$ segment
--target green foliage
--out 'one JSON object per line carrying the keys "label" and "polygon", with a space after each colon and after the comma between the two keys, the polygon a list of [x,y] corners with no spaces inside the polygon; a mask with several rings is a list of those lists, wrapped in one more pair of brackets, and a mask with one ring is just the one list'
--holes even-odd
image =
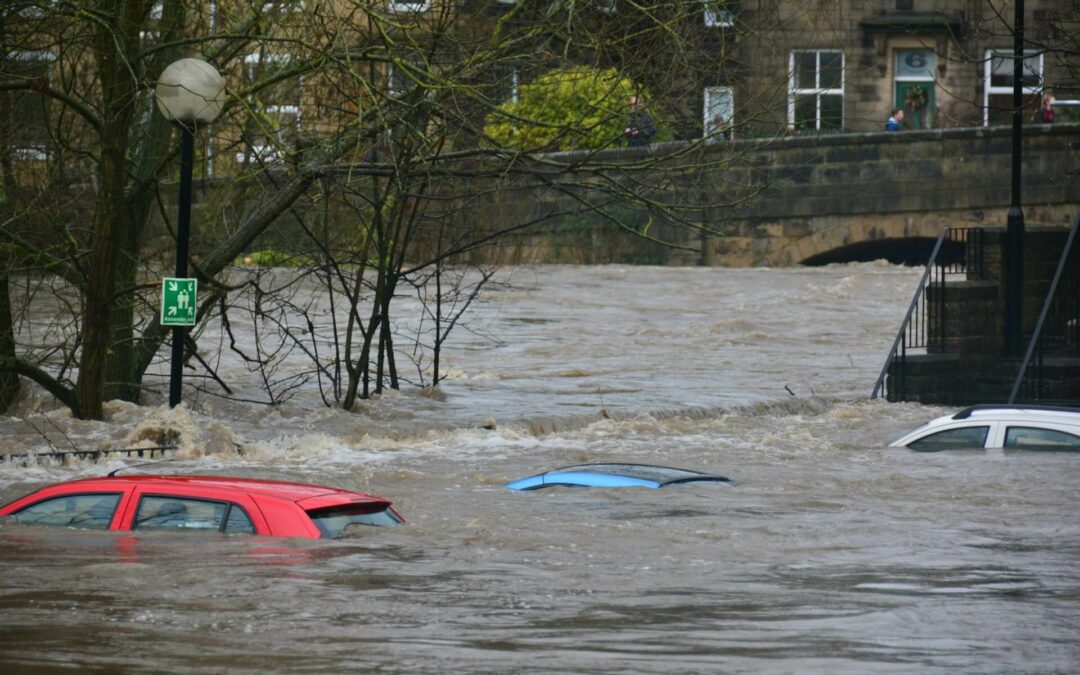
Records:
{"label": "green foliage", "polygon": [[550,71],[519,88],[518,101],[506,100],[486,120],[485,132],[495,143],[520,150],[557,150],[596,149],[621,146],[631,97],[642,93],[632,80],[619,76],[615,69],[599,70],[583,66]]}
{"label": "green foliage", "polygon": [[314,262],[309,256],[296,255],[273,249],[264,249],[259,251],[255,251],[236,259],[235,264],[247,266],[300,268],[314,266]]}

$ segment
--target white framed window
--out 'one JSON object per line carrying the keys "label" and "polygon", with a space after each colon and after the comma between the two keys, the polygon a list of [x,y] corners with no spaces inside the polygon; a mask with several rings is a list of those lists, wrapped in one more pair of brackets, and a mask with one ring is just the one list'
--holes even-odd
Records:
{"label": "white framed window", "polygon": [[734,25],[734,13],[725,7],[727,3],[722,0],[703,0],[704,8],[704,25],[708,27],[730,27]]}
{"label": "white framed window", "polygon": [[304,10],[304,5],[303,0],[278,0],[272,1],[264,2],[260,8],[261,13],[282,12],[298,12]]}
{"label": "white framed window", "polygon": [[732,137],[732,129],[734,122],[733,90],[729,87],[706,87],[704,91],[703,120],[704,137],[711,142]]}
{"label": "white framed window", "polygon": [[388,7],[390,11],[397,13],[420,13],[426,11],[430,6],[429,0],[388,0]]}
{"label": "white framed window", "polygon": [[415,86],[415,82],[410,78],[403,68],[396,66],[392,63],[387,63],[387,84],[389,95],[394,98],[400,97],[406,94]]}
{"label": "white framed window", "polygon": [[[1011,123],[1014,76],[1014,58],[1012,49],[987,49],[984,64],[984,90],[983,125]],[[1043,55],[1041,51],[1024,50],[1021,85],[1025,106],[1033,103],[1033,99],[1039,96],[1043,88]]]}
{"label": "white framed window", "polygon": [[147,16],[147,23],[151,25],[151,30],[140,30],[139,35],[141,44],[144,49],[154,46],[160,39],[160,26],[163,16],[163,1],[158,1],[153,4],[150,9]]}
{"label": "white framed window", "polygon": [[594,5],[597,11],[604,14],[613,15],[617,13],[617,0],[595,0]]}
{"label": "white framed window", "polygon": [[838,50],[793,50],[790,55],[789,70],[788,127],[797,132],[832,130],[842,130],[844,120],[844,89],[845,65],[843,52]]}
{"label": "white framed window", "polygon": [[498,64],[494,67],[495,79],[492,91],[492,98],[497,105],[508,101],[517,104],[520,99],[520,72],[515,66],[507,64]]}
{"label": "white framed window", "polygon": [[936,80],[936,53],[926,49],[898,49],[895,53],[895,67],[894,80],[898,82],[932,82]]}
{"label": "white framed window", "polygon": [[33,4],[27,5],[17,10],[17,14],[22,17],[30,19],[39,19],[45,17],[48,11],[51,11],[57,3],[57,0],[40,0]]}
{"label": "white framed window", "polygon": [[[302,83],[301,77],[290,77],[261,90],[251,97],[252,108],[255,112],[244,133],[245,148],[236,154],[236,160],[242,163],[256,161],[271,163],[283,161],[287,153],[295,147],[301,124]],[[246,55],[244,59],[247,83],[252,84],[265,80],[287,67],[291,60],[291,55],[287,53],[255,53]]]}
{"label": "white framed window", "polygon": [[[8,142],[16,159],[27,160],[48,160],[51,137],[49,123],[49,98],[29,89],[21,89],[7,92],[12,122]],[[14,78],[52,83],[52,65],[56,58],[52,51],[14,51],[7,55],[6,73]]]}

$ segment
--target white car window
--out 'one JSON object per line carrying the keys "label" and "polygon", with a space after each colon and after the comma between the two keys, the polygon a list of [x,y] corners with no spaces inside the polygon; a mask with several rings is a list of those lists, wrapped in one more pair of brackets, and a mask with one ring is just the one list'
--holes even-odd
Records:
{"label": "white car window", "polygon": [[1004,443],[1004,448],[1043,450],[1065,450],[1080,451],[1080,437],[1066,432],[1056,430],[1017,426],[1008,426]]}
{"label": "white car window", "polygon": [[945,450],[984,448],[989,429],[989,425],[980,425],[952,429],[930,434],[908,444],[907,447],[914,450],[925,452],[933,452]]}

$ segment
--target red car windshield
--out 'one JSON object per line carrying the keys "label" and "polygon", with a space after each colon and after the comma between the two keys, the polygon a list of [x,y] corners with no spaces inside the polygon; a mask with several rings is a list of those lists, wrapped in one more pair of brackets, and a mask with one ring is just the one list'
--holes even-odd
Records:
{"label": "red car windshield", "polygon": [[341,536],[349,525],[360,525],[390,527],[399,525],[404,521],[386,504],[357,504],[330,507],[312,510],[307,513],[319,530],[323,538],[333,539]]}

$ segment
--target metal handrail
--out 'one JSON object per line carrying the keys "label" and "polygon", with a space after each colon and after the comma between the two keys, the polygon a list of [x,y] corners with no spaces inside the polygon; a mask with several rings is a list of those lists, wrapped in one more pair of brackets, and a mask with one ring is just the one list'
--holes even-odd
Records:
{"label": "metal handrail", "polygon": [[923,294],[941,248],[950,228],[946,227],[942,229],[936,241],[923,275],[907,312],[894,341],[871,395],[871,399],[876,399],[881,392],[890,366],[895,358],[899,347],[906,334],[914,313]]}
{"label": "metal handrail", "polygon": [[1027,348],[1026,353],[1017,376],[1013,384],[1008,401],[1011,404],[1015,402],[1032,356],[1036,348],[1040,343],[1043,328],[1056,294],[1057,289],[1067,263],[1080,222],[1080,214],[1078,214],[1070,230],[1057,267],[1032,337]]}

